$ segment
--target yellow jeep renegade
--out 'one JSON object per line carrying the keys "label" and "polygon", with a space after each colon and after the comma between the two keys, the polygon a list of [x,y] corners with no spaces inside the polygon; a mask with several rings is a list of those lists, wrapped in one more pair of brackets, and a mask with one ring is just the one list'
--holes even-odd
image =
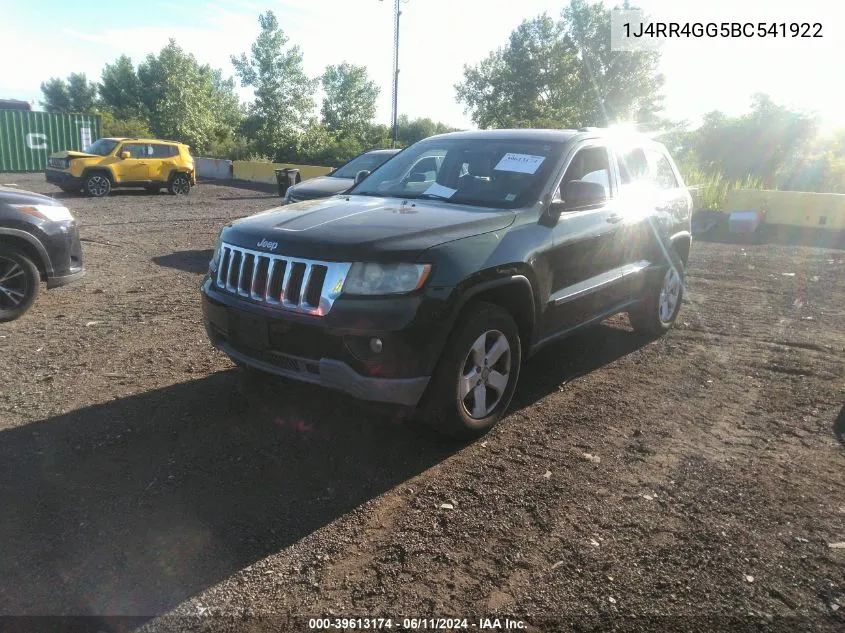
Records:
{"label": "yellow jeep renegade", "polygon": [[175,142],[150,139],[124,138],[100,138],[83,152],[67,151],[51,153],[45,179],[65,191],[83,191],[91,196],[98,197],[106,196],[113,187],[143,187],[150,191],[156,191],[165,187],[173,194],[188,194],[196,181],[194,162],[187,145]]}

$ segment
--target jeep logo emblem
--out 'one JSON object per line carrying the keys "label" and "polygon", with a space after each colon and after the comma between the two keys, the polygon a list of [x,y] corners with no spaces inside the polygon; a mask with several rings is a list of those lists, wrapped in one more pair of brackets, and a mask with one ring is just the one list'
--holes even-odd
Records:
{"label": "jeep logo emblem", "polygon": [[278,242],[272,242],[265,240],[267,239],[263,239],[256,245],[260,248],[265,248],[269,250],[275,250],[278,246]]}

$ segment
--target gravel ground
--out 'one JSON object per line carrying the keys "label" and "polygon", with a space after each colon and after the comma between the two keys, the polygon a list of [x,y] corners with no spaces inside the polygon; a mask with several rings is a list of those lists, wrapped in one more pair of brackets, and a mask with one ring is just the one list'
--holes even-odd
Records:
{"label": "gravel ground", "polygon": [[845,549],[830,546],[845,539],[845,252],[797,246],[695,243],[688,272],[689,295],[676,328],[657,342],[636,337],[623,316],[548,349],[525,367],[509,417],[483,440],[469,445],[450,444],[399,414],[376,413],[352,399],[317,388],[272,380],[245,390],[230,361],[208,345],[201,321],[199,286],[217,231],[226,220],[269,208],[277,198],[270,193],[222,184],[201,184],[185,199],[125,190],[101,200],[65,195],[36,175],[3,174],[0,181],[63,198],[80,222],[87,276],[71,286],[42,293],[29,315],[0,329],[0,614],[137,615],[139,620],[114,620],[100,629],[127,630],[145,621],[147,630],[287,630],[285,615],[356,617],[458,617],[478,631],[479,618],[512,615],[537,630],[767,630],[844,630]]}

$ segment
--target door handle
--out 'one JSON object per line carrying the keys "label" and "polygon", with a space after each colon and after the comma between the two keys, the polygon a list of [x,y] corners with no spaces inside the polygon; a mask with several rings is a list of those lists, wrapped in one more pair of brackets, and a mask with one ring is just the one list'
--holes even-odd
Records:
{"label": "door handle", "polygon": [[624,219],[623,215],[616,213],[611,213],[607,218],[607,222],[616,224]]}

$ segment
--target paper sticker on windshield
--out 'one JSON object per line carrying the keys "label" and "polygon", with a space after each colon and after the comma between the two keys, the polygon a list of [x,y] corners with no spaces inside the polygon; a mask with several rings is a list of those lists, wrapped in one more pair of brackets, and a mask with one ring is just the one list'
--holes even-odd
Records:
{"label": "paper sticker on windshield", "polygon": [[437,183],[433,183],[430,187],[426,189],[424,193],[441,197],[446,198],[450,198],[455,194],[457,190],[446,187],[441,185]]}
{"label": "paper sticker on windshield", "polygon": [[534,174],[543,162],[545,160],[545,156],[538,156],[514,153],[506,153],[494,169],[500,171],[506,171],[530,174]]}
{"label": "paper sticker on windshield", "polygon": [[505,200],[509,202],[513,201],[516,199],[516,195],[512,193],[510,193],[505,196]]}

